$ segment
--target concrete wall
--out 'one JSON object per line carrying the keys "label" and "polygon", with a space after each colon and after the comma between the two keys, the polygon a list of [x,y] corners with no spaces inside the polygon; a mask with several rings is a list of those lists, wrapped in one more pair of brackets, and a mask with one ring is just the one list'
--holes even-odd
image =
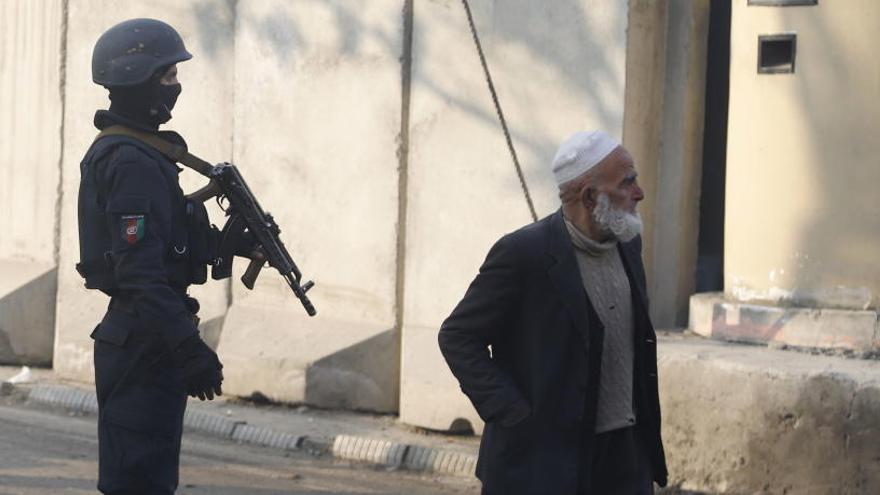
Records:
{"label": "concrete wall", "polygon": [[0,212],[0,263],[3,275],[0,285],[0,364],[51,364],[54,332],[56,237],[60,174],[62,95],[62,46],[64,39],[62,0],[11,0],[0,3],[0,110]]}
{"label": "concrete wall", "polygon": [[[55,369],[64,376],[91,381],[92,362],[90,333],[101,317],[108,299],[96,291],[87,291],[73,268],[79,257],[76,200],[80,175],[79,163],[97,131],[91,123],[95,110],[108,107],[107,91],[91,82],[91,54],[95,42],[102,32],[122,20],[135,17],[154,17],[171,23],[177,28],[195,58],[179,65],[179,77],[184,88],[168,128],[179,129],[187,138],[192,152],[217,160],[231,156],[232,111],[229,104],[216,104],[231,101],[233,70],[231,62],[233,13],[228,2],[221,0],[193,3],[167,1],[133,4],[101,0],[80,0],[68,2],[66,54],[65,107],[63,126],[63,158],[59,244],[60,242],[55,355]],[[222,315],[226,306],[226,289],[223,283],[193,290],[203,303],[202,318],[207,321]],[[185,191],[202,184],[194,172],[185,172],[181,181]]]}
{"label": "concrete wall", "polygon": [[[307,276],[319,282],[312,296],[322,316],[308,320],[279,279],[267,272],[253,297],[236,282],[192,289],[203,302],[203,333],[229,362],[229,391],[244,394],[259,392],[280,400],[309,401],[305,390],[319,390],[318,383],[348,383],[334,397],[311,398],[322,404],[395,411],[399,375],[414,387],[402,395],[416,398],[422,386],[441,379],[459,409],[469,411],[436,350],[434,332],[462,293],[494,238],[530,220],[500,131],[460,4],[451,0],[415,6],[415,29],[404,33],[404,1],[345,4],[308,3],[287,8],[272,2],[227,2],[123,7],[103,0],[69,2],[67,25],[63,173],[56,240],[61,267],[77,262],[75,207],[78,162],[95,132],[88,123],[94,110],[106,106],[105,92],[89,82],[88,62],[95,38],[113,23],[136,15],[169,19],[181,32],[197,58],[180,66],[184,89],[172,126],[188,136],[191,150],[214,162],[232,157],[285,230],[284,236]],[[560,140],[577,129],[602,128],[620,137],[623,131],[624,53],[628,9],[618,3],[587,9],[583,2],[565,2],[550,11],[530,1],[507,5],[485,1],[472,6],[532,195],[541,217],[557,208],[558,200],[547,166]],[[89,331],[106,303],[104,296],[86,292],[73,270],[59,270],[56,353],[64,358],[56,365],[61,373],[87,379],[91,365]],[[638,70],[632,63],[628,71],[644,80],[627,91],[648,102],[641,114],[654,115],[668,97],[665,63]],[[659,156],[663,121],[652,128],[627,130],[627,142],[647,139],[652,145],[638,149],[650,191],[659,192],[663,174]],[[662,17],[631,26],[630,44],[640,29],[651,30],[666,43],[666,8],[641,4]],[[401,132],[401,97],[411,92],[409,143]],[[412,82],[401,89],[401,55],[412,48]],[[339,364],[346,353],[371,357],[352,368]],[[349,401],[350,390],[377,390],[372,399]],[[407,351],[397,352],[400,319],[413,331],[404,332]],[[188,172],[182,178],[186,190],[200,186],[202,179]],[[652,241],[652,200],[646,211],[648,247]],[[468,187],[445,188],[444,198],[432,193],[437,184],[463,184]],[[657,46],[645,45],[629,52],[653,54]],[[675,203],[675,177],[666,201]],[[665,82],[658,91],[652,71]],[[670,275],[679,282],[684,269]],[[648,248],[648,256],[666,252]],[[276,380],[279,369],[289,380]]]}
{"label": "concrete wall", "polygon": [[[178,28],[195,58],[178,67],[184,89],[170,125],[185,135],[193,152],[211,161],[232,160],[240,165],[251,186],[284,230],[283,237],[306,275],[319,283],[311,295],[322,316],[310,320],[278,276],[267,269],[252,296],[237,280],[193,288],[192,293],[202,301],[203,332],[227,364],[227,391],[244,395],[258,392],[279,400],[386,411],[397,410],[398,350],[396,320],[398,184],[397,155],[400,115],[401,2],[309,3],[286,7],[276,2],[156,3],[146,7],[88,0],[69,3],[66,63],[63,178],[59,241],[61,266],[72,267],[77,260],[76,194],[79,177],[78,163],[95,133],[90,120],[95,109],[107,107],[106,92],[90,82],[89,63],[93,44],[102,31],[123,19],[142,16],[164,19]],[[87,337],[106,305],[106,297],[85,290],[72,268],[59,273],[56,369],[67,377],[91,379],[91,340]],[[181,179],[185,190],[193,190],[205,181],[189,171]],[[212,219],[222,226],[223,216],[213,208]]]}
{"label": "concrete wall", "polygon": [[62,103],[61,80],[62,65],[63,17],[61,0],[9,0],[0,4],[0,82],[0,162],[0,211],[6,212],[0,218],[0,258],[49,263],[54,261],[55,243],[56,211],[58,192]]}
{"label": "concrete wall", "polygon": [[658,347],[658,363],[664,439],[671,484],[701,493],[880,494],[880,430],[876,419],[880,414],[880,363],[783,351],[676,338],[662,341]]}
{"label": "concrete wall", "polygon": [[647,274],[654,274],[654,241],[656,224],[655,205],[657,201],[657,191],[663,124],[662,114],[664,101],[666,75],[668,2],[657,2],[653,0],[629,0],[626,49],[626,76],[623,129],[623,142],[634,159],[639,175],[638,180],[646,195],[639,208],[643,221],[643,259]]}
{"label": "concrete wall", "polygon": [[699,215],[700,182],[702,169],[703,131],[709,13],[709,2],[702,0],[669,2],[668,12],[663,109],[659,115],[662,120],[662,126],[656,188],[656,198],[653,203],[654,228],[650,247],[653,262],[649,278],[652,317],[655,325],[661,328],[680,327],[686,324],[688,301],[695,288]]}
{"label": "concrete wall", "polygon": [[626,60],[626,107],[623,142],[633,155],[646,196],[640,208],[644,223],[643,242],[652,320],[660,328],[680,327],[686,324],[689,298],[694,290],[699,218],[699,202],[702,155],[709,2],[701,0],[685,0],[670,2],[630,0]]}
{"label": "concrete wall", "polygon": [[860,310],[785,306],[745,303],[727,298],[721,293],[699,293],[690,298],[690,329],[697,334],[714,338],[739,342],[768,343],[776,345],[847,350],[861,356],[873,356],[880,348],[880,321],[875,310]]}
{"label": "concrete wall", "polygon": [[[870,0],[856,0],[844,2],[819,2],[817,6],[780,8],[750,7],[744,2],[734,2],[732,23],[726,224],[725,293],[731,299],[784,305],[848,309],[876,309],[880,285],[880,267],[875,259],[880,240],[880,200],[875,187],[880,180],[880,168],[876,167],[880,146],[875,138],[880,130],[880,101],[875,96],[880,85],[880,61],[876,56],[876,34],[880,28],[880,4]],[[795,74],[756,74],[758,34],[797,33]]]}
{"label": "concrete wall", "polygon": [[0,363],[9,364],[48,366],[52,365],[54,337],[54,308],[57,274],[53,265],[42,263],[23,263],[19,261],[0,260],[0,273],[4,274],[0,280]]}
{"label": "concrete wall", "polygon": [[282,230],[282,237],[307,278],[314,278],[317,286],[309,293],[319,315],[310,319],[281,278],[267,269],[252,294],[234,279],[232,304],[220,339],[219,353],[226,364],[226,390],[243,396],[258,392],[273,399],[335,407],[396,411],[398,390],[396,307],[398,180],[397,138],[400,132],[402,28],[402,1],[393,0],[348,2],[238,2],[236,21],[234,157],[264,206],[273,213]]}
{"label": "concrete wall", "polygon": [[[471,405],[459,390],[437,347],[437,329],[462,296],[492,244],[500,236],[532,221],[501,130],[460,1],[449,0],[416,3],[413,49],[411,118],[406,223],[406,241],[400,417],[405,422],[429,428],[446,429],[467,421],[478,431],[483,427]],[[560,206],[549,165],[560,141],[577,130],[601,128],[620,139],[623,119],[624,65],[627,13],[625,3],[612,2],[558,1],[552,9],[537,1],[471,1],[474,18],[538,215],[542,218]]]}

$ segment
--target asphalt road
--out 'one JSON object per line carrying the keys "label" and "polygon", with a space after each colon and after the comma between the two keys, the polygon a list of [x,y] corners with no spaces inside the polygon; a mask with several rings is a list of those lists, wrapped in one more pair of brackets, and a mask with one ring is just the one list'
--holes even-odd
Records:
{"label": "asphalt road", "polygon": [[[185,434],[181,462],[181,484],[177,493],[183,495],[210,494],[214,495],[337,494],[475,495],[479,493],[479,484],[474,480],[461,478],[429,475],[367,467],[326,457],[316,457],[303,452],[284,453],[194,434]],[[97,446],[95,418],[91,416],[71,416],[62,412],[47,412],[4,400],[0,405],[0,495],[89,494],[95,493]]]}

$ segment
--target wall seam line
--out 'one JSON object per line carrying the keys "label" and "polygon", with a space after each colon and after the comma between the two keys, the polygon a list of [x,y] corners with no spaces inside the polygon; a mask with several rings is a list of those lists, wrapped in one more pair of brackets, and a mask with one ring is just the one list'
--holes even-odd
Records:
{"label": "wall seam line", "polygon": [[[230,94],[231,101],[230,132],[230,152],[229,161],[233,163],[236,161],[235,149],[236,143],[235,137],[236,133],[236,110],[237,76],[238,72],[237,63],[237,50],[239,27],[239,4],[238,0],[232,0],[231,8],[232,20],[232,86]],[[234,277],[228,277],[224,282],[225,286],[226,306],[223,315],[225,326],[225,320],[234,301],[234,290],[233,283]]]}
{"label": "wall seam line", "polygon": [[408,207],[409,138],[413,32],[414,28],[414,0],[404,0],[402,12],[403,33],[401,61],[401,101],[400,132],[398,136],[398,147],[397,151],[398,165],[398,208],[396,250],[395,327],[397,331],[397,370],[398,374],[397,393],[398,410],[400,402],[400,380],[402,380],[402,361],[405,283],[406,245],[406,219]]}
{"label": "wall seam line", "polygon": [[61,16],[59,53],[59,77],[60,119],[58,129],[59,146],[57,166],[58,172],[54,210],[53,241],[53,253],[52,257],[55,268],[55,286],[53,320],[52,324],[53,330],[53,339],[51,363],[51,368],[55,366],[55,355],[57,350],[59,298],[60,294],[59,281],[61,277],[61,258],[62,218],[64,198],[64,165],[65,143],[66,95],[67,41],[69,22],[69,0],[60,0]]}
{"label": "wall seam line", "polygon": [[59,92],[61,113],[60,117],[59,132],[60,145],[57,165],[59,174],[56,186],[55,217],[53,229],[53,261],[56,267],[56,277],[60,267],[61,233],[61,220],[64,192],[64,161],[65,141],[64,137],[66,108],[66,90],[67,42],[69,11],[69,0],[61,0],[61,21],[59,69]]}

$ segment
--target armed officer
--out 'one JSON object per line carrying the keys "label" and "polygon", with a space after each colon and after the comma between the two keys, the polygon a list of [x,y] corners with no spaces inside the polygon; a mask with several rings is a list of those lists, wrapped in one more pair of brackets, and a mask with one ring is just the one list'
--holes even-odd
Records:
{"label": "armed officer", "polygon": [[[201,340],[197,327],[198,302],[186,294],[191,283],[204,283],[212,233],[203,204],[187,200],[178,184],[179,169],[171,159],[134,137],[103,132],[90,147],[82,161],[78,208],[81,261],[77,266],[87,288],[100,290],[110,296],[107,312],[93,332],[95,379],[99,410],[99,490],[106,494],[173,494],[178,484],[179,456],[184,412],[188,395],[208,401],[221,394],[222,366],[216,354]],[[176,64],[192,58],[178,33],[166,23],[151,19],[132,19],[112,27],[98,39],[92,55],[92,81],[109,89],[110,107],[96,112],[94,123],[99,130],[126,129],[149,133],[185,147],[181,136],[158,128],[169,120],[181,89]]]}

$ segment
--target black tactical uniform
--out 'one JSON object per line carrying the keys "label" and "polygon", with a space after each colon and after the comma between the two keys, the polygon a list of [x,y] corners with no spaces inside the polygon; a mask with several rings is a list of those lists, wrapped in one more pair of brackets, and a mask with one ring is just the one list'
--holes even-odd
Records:
{"label": "black tactical uniform", "polygon": [[[221,366],[215,354],[200,339],[197,328],[198,303],[186,294],[189,284],[205,282],[205,253],[194,253],[192,247],[205,245],[207,217],[203,206],[188,202],[178,184],[179,167],[148,145],[127,136],[106,136],[95,141],[82,160],[78,206],[81,260],[77,267],[88,288],[98,289],[111,296],[107,312],[93,332],[95,377],[99,410],[99,490],[105,493],[171,494],[177,487],[181,433],[187,394],[209,399],[220,392]],[[93,80],[111,89],[111,111],[98,111],[94,119],[97,129],[119,125],[160,135],[164,139],[184,144],[176,133],[158,132],[158,125],[168,120],[179,88],[160,87],[159,79],[168,67],[191,57],[176,32],[169,25],[149,19],[135,19],[113,27],[98,40],[93,57]]]}

